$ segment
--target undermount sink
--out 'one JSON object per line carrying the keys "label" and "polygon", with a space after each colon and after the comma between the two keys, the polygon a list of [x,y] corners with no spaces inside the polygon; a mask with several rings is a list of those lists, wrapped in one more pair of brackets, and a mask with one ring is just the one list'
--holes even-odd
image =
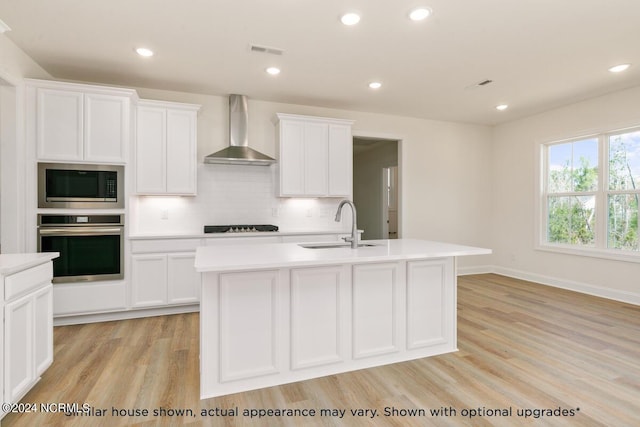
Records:
{"label": "undermount sink", "polygon": [[[351,244],[348,242],[340,243],[336,243],[330,242],[332,243],[311,243],[299,244],[301,247],[309,249],[318,249],[339,248],[350,248]],[[373,244],[361,243],[357,247],[368,247],[377,246]]]}

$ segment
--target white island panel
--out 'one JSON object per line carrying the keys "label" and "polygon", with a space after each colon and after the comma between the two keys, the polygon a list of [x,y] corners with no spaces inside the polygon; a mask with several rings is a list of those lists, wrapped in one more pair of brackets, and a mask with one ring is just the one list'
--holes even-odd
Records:
{"label": "white island panel", "polygon": [[447,286],[454,279],[448,275],[454,270],[452,264],[453,258],[408,262],[407,267],[408,280],[407,285],[407,348],[414,349],[445,343],[448,337],[455,336],[452,321],[452,313],[455,302],[455,287]]}
{"label": "white island panel", "polygon": [[278,274],[277,270],[276,271],[224,274],[220,276],[220,376],[220,380],[224,382],[254,377],[278,372],[277,362],[278,326],[278,305],[277,296]]}
{"label": "white island panel", "polygon": [[398,271],[401,266],[396,263],[353,265],[353,349],[354,359],[390,353],[399,351],[399,314],[402,307],[397,305],[402,296],[398,295],[401,290],[398,281]]}
{"label": "white island panel", "polygon": [[300,369],[344,361],[344,333],[347,320],[344,315],[344,306],[348,304],[347,271],[343,266],[332,266],[315,268],[293,269],[291,273],[291,369]]}

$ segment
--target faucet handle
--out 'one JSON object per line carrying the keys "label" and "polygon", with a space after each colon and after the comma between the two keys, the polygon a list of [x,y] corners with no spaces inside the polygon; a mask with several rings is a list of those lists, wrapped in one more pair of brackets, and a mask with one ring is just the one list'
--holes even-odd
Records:
{"label": "faucet handle", "polygon": [[342,239],[343,241],[347,242],[351,242],[353,239],[351,237],[347,236],[343,236]]}

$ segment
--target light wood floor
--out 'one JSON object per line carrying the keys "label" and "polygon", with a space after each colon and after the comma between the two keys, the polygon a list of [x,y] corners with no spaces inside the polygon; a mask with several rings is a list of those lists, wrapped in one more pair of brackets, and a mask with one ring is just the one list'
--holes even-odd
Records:
{"label": "light wood floor", "polygon": [[[218,426],[325,426],[519,426],[640,426],[640,307],[597,298],[494,275],[460,277],[458,297],[458,352],[445,355],[201,401],[198,397],[198,314],[190,314],[55,328],[55,362],[23,402],[50,403],[87,403],[96,408],[107,408],[105,417],[70,417],[60,414],[9,414],[2,422],[3,426],[67,425],[72,426],[163,425]],[[236,409],[347,409],[343,419],[331,416],[250,418],[244,417],[200,417],[201,409]],[[111,407],[123,409],[192,409],[195,416],[138,416],[112,417]],[[576,411],[574,416],[550,416],[546,412],[539,418],[518,416],[518,411],[534,409]],[[399,410],[425,409],[425,416],[383,416],[385,406]],[[489,413],[471,418],[464,410],[512,409],[512,416],[497,416]],[[380,415],[373,420],[350,415],[350,409],[376,409]],[[430,409],[455,408],[455,416],[431,416]]]}

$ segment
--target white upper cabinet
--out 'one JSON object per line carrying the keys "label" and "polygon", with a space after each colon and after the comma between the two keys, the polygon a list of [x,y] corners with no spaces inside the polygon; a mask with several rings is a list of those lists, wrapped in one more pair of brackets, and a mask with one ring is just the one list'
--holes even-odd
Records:
{"label": "white upper cabinet", "polygon": [[79,92],[75,92],[45,89],[37,89],[37,127],[36,131],[37,143],[37,154],[39,159],[54,160],[82,160],[84,155],[83,138],[83,115],[84,95]]}
{"label": "white upper cabinet", "polygon": [[88,161],[103,162],[126,162],[127,153],[126,148],[128,144],[130,132],[130,99],[120,96],[97,94],[85,94],[84,121],[85,125],[84,132],[85,148],[84,159]]}
{"label": "white upper cabinet", "polygon": [[279,196],[286,197],[350,197],[352,192],[352,144],[351,129],[352,121],[346,120],[284,114],[278,114],[279,176]]}
{"label": "white upper cabinet", "polygon": [[200,107],[196,105],[144,100],[138,104],[136,118],[136,193],[141,194],[157,194],[196,195],[197,135],[197,113]]}
{"label": "white upper cabinet", "polygon": [[[130,135],[131,99],[135,97],[135,91],[131,90],[86,85],[34,80],[27,80],[28,110],[35,116],[35,135],[37,156],[38,160],[63,161],[83,161],[99,163],[126,163]],[[30,107],[32,101],[36,106]]]}
{"label": "white upper cabinet", "polygon": [[166,192],[166,109],[163,108],[138,105],[136,117],[136,139],[135,144],[136,162],[136,190],[140,193],[148,193],[155,194]]}

